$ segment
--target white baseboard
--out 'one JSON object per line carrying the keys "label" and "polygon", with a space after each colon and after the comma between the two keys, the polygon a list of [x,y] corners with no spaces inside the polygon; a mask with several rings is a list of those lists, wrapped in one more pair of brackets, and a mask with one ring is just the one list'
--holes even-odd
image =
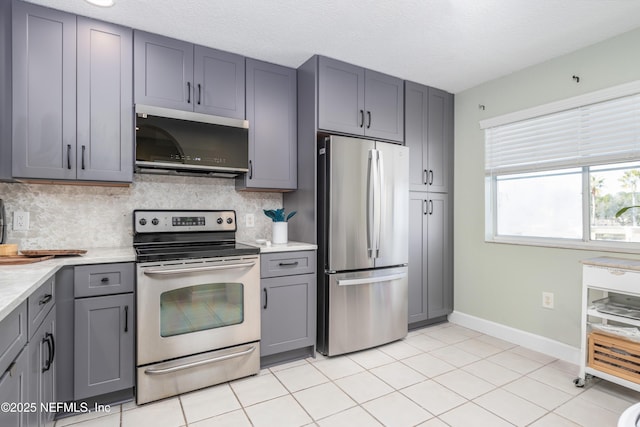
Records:
{"label": "white baseboard", "polygon": [[448,320],[452,323],[510,342],[553,357],[559,359],[575,364],[580,364],[580,349],[554,340],[517,329],[491,321],[463,313],[455,311],[448,316]]}

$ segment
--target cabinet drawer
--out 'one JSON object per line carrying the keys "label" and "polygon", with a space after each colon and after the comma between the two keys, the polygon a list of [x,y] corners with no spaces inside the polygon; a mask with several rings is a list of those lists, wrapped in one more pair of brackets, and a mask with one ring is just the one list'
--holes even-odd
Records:
{"label": "cabinet drawer", "polygon": [[46,280],[44,284],[31,294],[28,299],[28,316],[29,322],[28,324],[29,338],[31,338],[55,303],[55,284],[54,275],[52,277]]}
{"label": "cabinet drawer", "polygon": [[640,272],[626,269],[612,268],[588,265],[583,266],[583,281],[585,286],[604,289],[608,291],[630,294],[640,295]]}
{"label": "cabinet drawer", "polygon": [[101,264],[82,266],[78,266],[74,268],[74,295],[76,298],[81,297],[96,296],[132,292],[134,291],[134,263],[115,263],[111,264]]}
{"label": "cabinet drawer", "polygon": [[261,255],[261,277],[265,278],[270,277],[274,277],[303,274],[315,273],[316,255],[315,251],[298,251],[292,252],[270,253]]}
{"label": "cabinet drawer", "polygon": [[25,301],[0,322],[0,375],[2,375],[27,343],[27,301]]}

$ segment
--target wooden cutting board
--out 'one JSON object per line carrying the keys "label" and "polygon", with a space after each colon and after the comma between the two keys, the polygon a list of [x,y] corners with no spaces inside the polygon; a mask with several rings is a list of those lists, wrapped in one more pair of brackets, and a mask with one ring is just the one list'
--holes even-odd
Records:
{"label": "wooden cutting board", "polygon": [[42,261],[54,258],[54,255],[43,256],[33,257],[35,256],[13,255],[11,256],[4,256],[0,257],[0,266],[7,265],[17,265],[33,263]]}
{"label": "wooden cutting board", "polygon": [[19,252],[23,255],[30,257],[47,256],[51,255],[52,256],[66,256],[81,255],[86,254],[87,250],[63,249],[59,250],[22,250]]}

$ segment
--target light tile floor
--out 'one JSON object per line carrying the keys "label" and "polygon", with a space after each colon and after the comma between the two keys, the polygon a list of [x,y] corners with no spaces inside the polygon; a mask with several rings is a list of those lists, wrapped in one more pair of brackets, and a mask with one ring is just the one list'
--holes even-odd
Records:
{"label": "light tile floor", "polygon": [[93,427],[203,427],[226,426],[287,427],[291,426],[352,427],[392,426],[457,427],[478,426],[482,427],[519,426],[546,427],[582,426],[587,427],[615,427],[619,416],[627,407],[640,400],[640,393],[594,378],[583,388],[576,388],[572,381],[577,375],[579,367],[450,323],[446,323],[410,332],[404,340],[380,347],[343,356],[302,360],[262,370],[258,375],[138,407],[132,403],[114,406],[110,412],[89,413],[58,420],[54,426]]}

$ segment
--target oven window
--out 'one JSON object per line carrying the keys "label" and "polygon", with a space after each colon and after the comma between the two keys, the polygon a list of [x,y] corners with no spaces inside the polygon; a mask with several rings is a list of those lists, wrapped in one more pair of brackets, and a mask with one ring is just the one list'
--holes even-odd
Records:
{"label": "oven window", "polygon": [[166,337],[216,328],[242,323],[244,314],[243,305],[243,283],[215,283],[187,287],[161,293],[161,336]]}

